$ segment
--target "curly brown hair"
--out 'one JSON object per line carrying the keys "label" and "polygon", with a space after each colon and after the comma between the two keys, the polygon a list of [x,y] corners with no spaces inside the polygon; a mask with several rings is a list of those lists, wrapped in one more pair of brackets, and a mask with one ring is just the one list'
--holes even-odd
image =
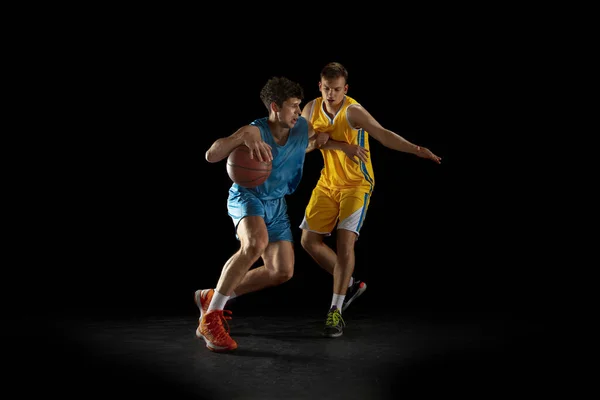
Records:
{"label": "curly brown hair", "polygon": [[304,97],[303,89],[299,84],[284,77],[273,77],[267,81],[261,90],[260,97],[264,105],[270,110],[270,105],[273,101],[280,107],[282,107],[284,101],[291,98],[296,98],[302,100]]}

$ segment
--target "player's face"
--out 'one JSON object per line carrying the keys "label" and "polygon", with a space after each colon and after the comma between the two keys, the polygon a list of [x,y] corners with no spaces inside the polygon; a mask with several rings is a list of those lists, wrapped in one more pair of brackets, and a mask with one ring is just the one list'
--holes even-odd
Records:
{"label": "player's face", "polygon": [[319,87],[324,101],[326,101],[329,106],[333,107],[337,107],[341,104],[348,89],[348,86],[345,81],[344,77],[337,77],[339,78],[329,79],[329,80],[322,78],[319,83]]}
{"label": "player's face", "polygon": [[279,122],[286,127],[291,129],[296,123],[298,119],[301,114],[300,103],[301,105],[301,100],[297,98],[290,98],[284,101],[282,106],[279,110],[278,115]]}

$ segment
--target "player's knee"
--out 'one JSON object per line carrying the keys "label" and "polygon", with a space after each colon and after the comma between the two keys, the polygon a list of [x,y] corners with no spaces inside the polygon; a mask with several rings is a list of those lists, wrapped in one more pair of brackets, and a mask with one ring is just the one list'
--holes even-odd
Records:
{"label": "player's knee", "polygon": [[312,252],[319,243],[319,241],[309,235],[302,234],[301,239],[301,245],[308,253]]}
{"label": "player's knee", "polygon": [[253,237],[243,242],[241,248],[242,253],[243,253],[250,257],[250,258],[257,259],[263,254],[268,244],[268,238],[257,237]]}
{"label": "player's knee", "polygon": [[293,276],[293,265],[287,265],[285,266],[281,266],[275,270],[274,277],[275,282],[276,280],[276,284],[281,284],[290,280]]}

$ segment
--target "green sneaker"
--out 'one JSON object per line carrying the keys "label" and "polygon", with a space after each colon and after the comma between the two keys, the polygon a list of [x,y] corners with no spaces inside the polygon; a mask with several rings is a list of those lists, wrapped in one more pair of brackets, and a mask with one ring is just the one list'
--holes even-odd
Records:
{"label": "green sneaker", "polygon": [[323,334],[325,337],[329,337],[333,338],[341,336],[343,333],[343,328],[345,324],[339,309],[335,306],[332,306],[328,313]]}

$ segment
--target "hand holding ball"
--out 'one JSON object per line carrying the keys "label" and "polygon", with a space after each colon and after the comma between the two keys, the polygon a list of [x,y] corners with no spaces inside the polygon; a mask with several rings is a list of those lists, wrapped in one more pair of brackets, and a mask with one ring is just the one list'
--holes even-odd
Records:
{"label": "hand holding ball", "polygon": [[258,186],[265,182],[271,173],[272,163],[270,162],[261,162],[255,157],[250,159],[250,151],[248,147],[244,145],[241,145],[233,150],[229,155],[227,161],[227,172],[231,180],[241,186],[248,188],[253,188]]}

